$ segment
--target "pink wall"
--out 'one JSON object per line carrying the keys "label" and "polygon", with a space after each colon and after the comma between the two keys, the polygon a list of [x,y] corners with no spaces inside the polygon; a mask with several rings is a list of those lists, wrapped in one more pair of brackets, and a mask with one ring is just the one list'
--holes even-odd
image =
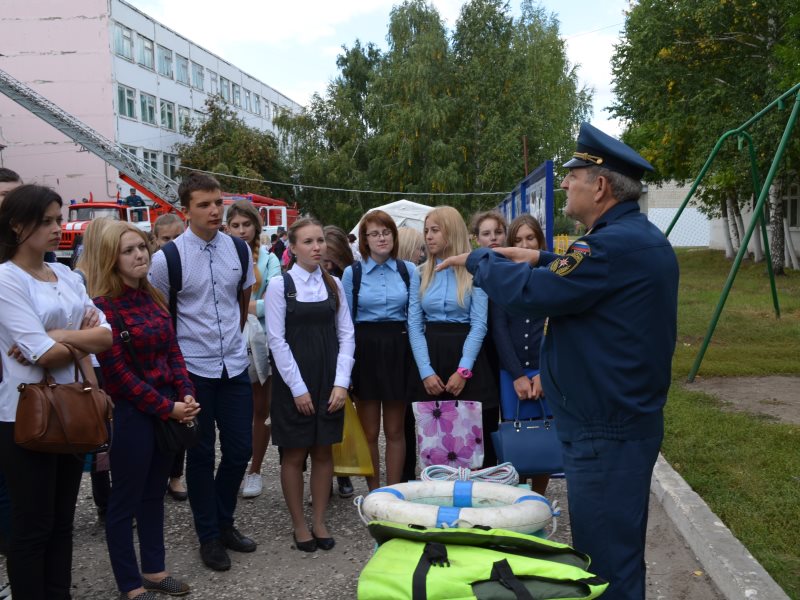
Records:
{"label": "pink wall", "polygon": [[[0,68],[110,139],[115,138],[114,93],[111,72],[109,9],[108,0],[70,0],[66,3],[49,0],[4,0],[0,17]],[[2,153],[3,166],[17,171],[26,182],[39,182],[54,187],[67,202],[72,198],[79,199],[92,193],[96,199],[104,199],[113,189],[117,171],[106,167],[104,162],[87,152],[82,152],[68,137],[0,93],[0,144],[7,146]]]}

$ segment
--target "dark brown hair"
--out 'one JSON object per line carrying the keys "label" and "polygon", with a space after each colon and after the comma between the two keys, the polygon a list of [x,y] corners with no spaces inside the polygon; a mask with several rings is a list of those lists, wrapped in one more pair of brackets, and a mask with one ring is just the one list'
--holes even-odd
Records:
{"label": "dark brown hair", "polygon": [[0,206],[0,263],[5,262],[13,258],[19,247],[26,239],[19,240],[13,228],[15,226],[20,226],[24,229],[31,226],[37,227],[43,223],[45,214],[52,203],[56,203],[59,207],[63,207],[63,201],[59,194],[49,187],[33,184],[28,184],[20,186],[9,192]]}
{"label": "dark brown hair", "polygon": [[508,230],[508,225],[504,216],[499,211],[494,210],[477,213],[472,217],[470,225],[470,233],[477,237],[479,233],[479,229],[482,222],[488,219],[494,219],[502,228],[506,233]]}
{"label": "dark brown hair", "polygon": [[547,250],[547,246],[543,230],[538,220],[529,214],[522,214],[514,219],[509,227],[506,242],[506,246],[512,246],[520,228],[526,225],[531,228],[537,240],[540,250]]}
{"label": "dark brown hair", "polygon": [[209,191],[221,190],[220,183],[212,176],[196,172],[190,172],[190,174],[182,179],[178,189],[178,194],[181,205],[185,208],[189,208],[191,197],[194,191]]}
{"label": "dark brown hair", "polygon": [[390,254],[391,258],[396,259],[398,252],[399,239],[397,226],[391,216],[384,211],[377,209],[366,213],[359,224],[358,233],[359,231],[359,251],[364,259],[370,256],[366,233],[367,225],[371,223],[379,224],[391,231],[393,244]]}

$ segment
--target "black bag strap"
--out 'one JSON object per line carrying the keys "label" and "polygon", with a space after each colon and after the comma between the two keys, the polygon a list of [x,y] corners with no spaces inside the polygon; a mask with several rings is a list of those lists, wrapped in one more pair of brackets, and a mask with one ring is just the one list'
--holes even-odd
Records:
{"label": "black bag strap", "polygon": [[291,313],[295,311],[297,302],[296,298],[297,296],[297,292],[295,284],[292,277],[288,272],[284,272],[282,275],[284,283],[284,296],[286,303],[286,314]]}
{"label": "black bag strap", "polygon": [[426,543],[412,577],[412,600],[427,600],[427,576],[432,566],[443,567],[450,567],[451,565],[447,555],[447,549],[444,544],[435,542]]}
{"label": "black bag strap", "polygon": [[113,314],[119,330],[119,335],[124,347],[130,358],[134,368],[140,378],[144,379],[144,371],[133,348],[131,341],[132,337],[123,318],[114,305],[109,301],[109,306]]}
{"label": "black bag strap", "polygon": [[[353,286],[352,291],[353,304],[352,317],[353,322],[355,323],[358,310],[358,300],[362,277],[363,266],[361,261],[356,261],[351,266],[353,278],[352,283]],[[399,259],[395,259],[396,266],[397,270],[403,281],[407,290],[407,295],[410,290],[410,275],[405,261]],[[409,299],[407,296],[406,307],[406,314],[408,310]]]}
{"label": "black bag strap", "polygon": [[178,249],[174,241],[170,241],[161,248],[166,260],[168,275],[169,288],[168,301],[168,309],[170,313],[174,329],[177,333],[177,295],[182,289],[182,265]]}
{"label": "black bag strap", "polygon": [[499,582],[505,587],[514,592],[517,600],[534,600],[533,596],[525,587],[521,581],[515,575],[507,559],[494,562],[491,575],[492,579]]}

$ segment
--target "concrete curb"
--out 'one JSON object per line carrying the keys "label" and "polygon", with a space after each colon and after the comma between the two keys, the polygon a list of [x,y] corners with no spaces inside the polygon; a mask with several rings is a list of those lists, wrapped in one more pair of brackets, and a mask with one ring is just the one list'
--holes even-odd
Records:
{"label": "concrete curb", "polygon": [[789,600],[788,596],[740,542],[711,510],[703,500],[667,462],[662,455],[658,456],[651,483],[651,490],[722,594],[729,600]]}

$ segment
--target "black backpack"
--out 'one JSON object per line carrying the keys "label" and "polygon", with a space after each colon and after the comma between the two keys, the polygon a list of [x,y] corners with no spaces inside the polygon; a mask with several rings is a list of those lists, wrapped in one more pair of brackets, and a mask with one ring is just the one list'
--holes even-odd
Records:
{"label": "black backpack", "polygon": [[[358,299],[362,277],[363,267],[361,261],[356,261],[351,266],[353,276],[352,283],[353,286],[352,293],[353,302],[352,319],[355,324],[358,307]],[[406,265],[403,260],[396,259],[397,270],[406,286],[408,292],[410,289],[410,276]],[[408,300],[407,298],[406,311],[408,307]]]}
{"label": "black backpack", "polygon": [[[166,260],[169,284],[169,291],[168,306],[175,331],[177,332],[177,295],[182,289],[182,265],[178,249],[174,241],[170,241],[161,248]],[[237,237],[229,236],[233,241],[240,259],[242,267],[242,274],[236,291],[240,306],[240,329],[243,330],[247,317],[248,307],[244,305],[244,296],[243,292],[244,284],[247,278],[249,257],[247,245],[244,241]]]}

